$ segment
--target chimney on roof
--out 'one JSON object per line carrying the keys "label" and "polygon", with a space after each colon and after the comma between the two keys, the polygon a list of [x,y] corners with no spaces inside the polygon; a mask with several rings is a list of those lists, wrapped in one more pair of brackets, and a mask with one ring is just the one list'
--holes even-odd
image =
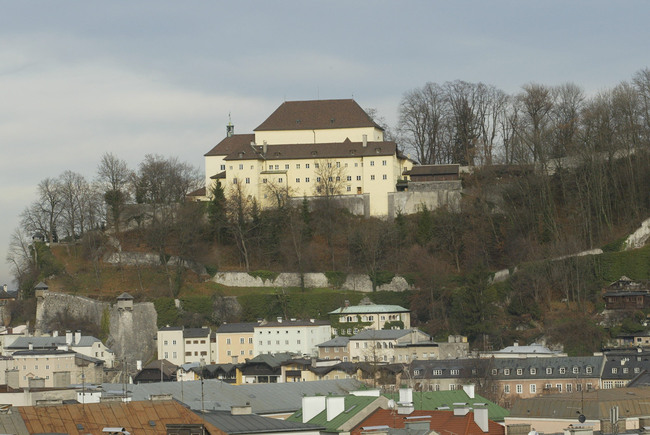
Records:
{"label": "chimney on roof", "polygon": [[364,148],[367,147],[367,134],[363,134],[365,135],[362,135],[362,145]]}
{"label": "chimney on roof", "polygon": [[486,404],[480,403],[475,403],[474,406],[474,421],[484,433],[490,432],[489,431],[488,410]]}
{"label": "chimney on roof", "polygon": [[248,402],[246,405],[240,406],[231,406],[231,415],[248,415],[252,414],[252,408],[251,406]]}
{"label": "chimney on roof", "polygon": [[74,341],[77,346],[78,346],[81,340],[81,331],[79,330],[78,329],[75,333],[75,339]]}
{"label": "chimney on roof", "polygon": [[58,330],[54,330],[53,332],[52,330],[52,337],[58,337]]}
{"label": "chimney on roof", "polygon": [[30,342],[28,346],[29,350],[33,350],[33,343]]}
{"label": "chimney on roof", "polygon": [[465,384],[467,385],[463,385],[463,389],[470,399],[474,399],[475,397],[475,384]]}
{"label": "chimney on roof", "polygon": [[66,331],[66,345],[71,345],[72,343],[73,336],[71,331]]}
{"label": "chimney on roof", "polygon": [[265,139],[263,142],[263,155],[266,155],[267,154],[268,146],[267,142]]}
{"label": "chimney on roof", "polygon": [[345,409],[344,397],[326,397],[326,413],[328,422],[332,420],[343,412]]}
{"label": "chimney on roof", "polygon": [[405,415],[409,415],[414,411],[413,398],[413,388],[400,388],[399,391],[398,414]]}
{"label": "chimney on roof", "polygon": [[454,411],[454,416],[464,416],[468,414],[470,409],[468,404],[466,403],[454,403],[453,406],[454,408],[453,413]]}
{"label": "chimney on roof", "polygon": [[318,396],[306,397],[306,396],[302,398],[302,422],[306,423],[316,416],[326,408],[326,396]]}

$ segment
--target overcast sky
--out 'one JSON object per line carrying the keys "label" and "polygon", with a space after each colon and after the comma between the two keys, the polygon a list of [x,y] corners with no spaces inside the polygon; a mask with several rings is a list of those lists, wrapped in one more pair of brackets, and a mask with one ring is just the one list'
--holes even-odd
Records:
{"label": "overcast sky", "polygon": [[398,104],[403,93],[431,81],[441,83],[457,79],[494,85],[512,94],[527,82],[553,85],[574,81],[591,94],[612,87],[650,65],[650,2],[646,1],[353,1],[121,1],[0,1],[0,282],[12,286],[9,266],[4,262],[11,232],[19,225],[19,213],[35,199],[37,182],[69,169],[93,179],[100,156],[109,151],[128,161],[134,169],[148,152],[174,156],[203,168],[203,154],[223,138],[230,113],[237,133],[249,133],[285,100],[353,98],[364,108],[376,108],[391,127],[396,125]]}

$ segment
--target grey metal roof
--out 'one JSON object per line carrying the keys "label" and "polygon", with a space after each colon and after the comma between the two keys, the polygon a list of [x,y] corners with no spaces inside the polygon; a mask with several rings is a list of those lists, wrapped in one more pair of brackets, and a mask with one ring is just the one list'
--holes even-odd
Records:
{"label": "grey metal roof", "polygon": [[133,296],[126,292],[124,292],[116,298],[118,299],[116,300],[133,300],[134,298]]}
{"label": "grey metal roof", "polygon": [[330,325],[330,321],[322,320],[310,319],[312,320],[283,320],[282,322],[272,321],[264,323],[264,322],[255,327],[257,328],[272,327],[289,327],[312,326],[319,326]]}
{"label": "grey metal roof", "polygon": [[500,354],[507,353],[519,354],[523,353],[546,354],[557,354],[562,352],[557,351],[553,351],[546,347],[540,344],[534,343],[530,345],[517,345],[509,346],[495,352]]}
{"label": "grey metal roof", "polygon": [[216,333],[225,333],[254,332],[254,328],[260,324],[257,322],[244,322],[242,323],[224,323],[217,329]]}
{"label": "grey metal roof", "polygon": [[[66,345],[66,336],[48,337],[24,337],[18,337],[11,345],[6,347],[7,350],[18,350],[29,349],[29,345],[32,344],[33,349],[54,348]],[[101,342],[98,338],[90,336],[81,336],[79,343],[75,342],[75,337],[73,333],[71,346],[76,347],[90,347],[97,342]]]}
{"label": "grey metal roof", "polygon": [[208,328],[186,328],[184,329],[183,330],[183,337],[186,338],[201,338],[208,337],[210,334],[210,329]]}
{"label": "grey metal roof", "polygon": [[590,420],[609,419],[609,410],[614,406],[619,406],[626,418],[637,417],[644,417],[650,415],[650,388],[615,388],[589,391],[538,396],[533,398],[515,400],[509,417],[538,418],[567,419],[577,420],[577,410],[581,411]]}
{"label": "grey metal roof", "polygon": [[199,416],[228,434],[247,434],[277,432],[288,432],[311,431],[326,429],[321,426],[314,425],[261,416],[255,414],[237,415],[233,415],[228,411],[210,411],[205,413],[197,413]]}
{"label": "grey metal roof", "polygon": [[363,330],[351,337],[350,336],[350,340],[391,340],[400,338],[411,333],[411,329],[398,329],[380,330],[376,330],[366,329],[368,330]]}
{"label": "grey metal roof", "polygon": [[351,306],[339,308],[328,313],[329,314],[363,314],[382,313],[405,312],[409,312],[409,310],[400,306],[396,305],[359,305],[355,306]]}
{"label": "grey metal roof", "polygon": [[348,345],[350,339],[351,338],[342,336],[338,336],[334,338],[325,342],[318,344],[317,347],[344,347]]}
{"label": "grey metal roof", "polygon": [[[203,381],[204,405],[206,410],[221,410],[230,411],[232,406],[242,406],[249,402],[255,414],[272,414],[294,412],[301,408],[303,395],[309,396],[335,394],[345,394],[360,388],[360,382],[352,379],[304,382],[257,384],[232,385],[217,380],[210,379]],[[192,409],[201,410],[201,381],[189,381],[187,382],[172,382],[137,384],[128,384],[127,389],[134,400],[149,400],[151,395],[170,394],[176,399],[186,404]],[[103,391],[122,391],[122,384],[102,384]]]}
{"label": "grey metal roof", "polygon": [[[529,357],[527,358],[496,358],[491,361],[491,369],[497,369],[496,378],[505,380],[508,379],[547,379],[551,378],[564,379],[575,379],[576,376],[583,377],[600,377],[603,367],[605,361],[603,356],[592,356],[588,357],[564,357],[542,358]],[[521,375],[516,374],[518,369],[521,369]],[[505,374],[506,369],[510,370],[509,374]],[[535,373],[531,373],[531,368],[533,368]],[[546,373],[548,368],[551,373]]]}
{"label": "grey metal roof", "polygon": [[605,361],[602,376],[602,380],[631,380],[643,371],[650,371],[650,352],[626,351],[622,350],[620,351],[610,351],[605,353]]}
{"label": "grey metal roof", "polygon": [[20,412],[14,407],[11,414],[0,414],[0,433],[5,434],[26,435],[30,434],[21,416]]}

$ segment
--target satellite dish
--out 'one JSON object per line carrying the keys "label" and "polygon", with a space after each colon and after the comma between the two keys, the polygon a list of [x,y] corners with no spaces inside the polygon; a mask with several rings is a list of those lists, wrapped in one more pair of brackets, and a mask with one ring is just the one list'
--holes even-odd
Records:
{"label": "satellite dish", "polygon": [[585,423],[586,419],[585,415],[581,414],[580,414],[578,418],[578,421],[581,423]]}
{"label": "satellite dish", "polygon": [[391,398],[388,402],[388,408],[391,409],[395,409],[396,407],[396,402],[392,399]]}

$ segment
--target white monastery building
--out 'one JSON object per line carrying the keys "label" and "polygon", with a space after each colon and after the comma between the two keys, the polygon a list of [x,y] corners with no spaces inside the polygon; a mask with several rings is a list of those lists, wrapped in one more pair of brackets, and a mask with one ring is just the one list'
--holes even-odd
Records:
{"label": "white monastery building", "polygon": [[250,134],[234,134],[234,128],[230,123],[227,128],[227,136],[205,155],[206,195],[210,196],[216,179],[221,183],[227,196],[234,189],[241,189],[242,194],[252,196],[263,208],[272,205],[280,198],[309,198],[328,196],[356,202],[366,215],[384,216],[388,214],[388,193],[395,192],[397,183],[412,166],[414,162],[401,153],[394,141],[384,141],[384,131],[353,99],[337,100],[295,101],[285,102]]}

